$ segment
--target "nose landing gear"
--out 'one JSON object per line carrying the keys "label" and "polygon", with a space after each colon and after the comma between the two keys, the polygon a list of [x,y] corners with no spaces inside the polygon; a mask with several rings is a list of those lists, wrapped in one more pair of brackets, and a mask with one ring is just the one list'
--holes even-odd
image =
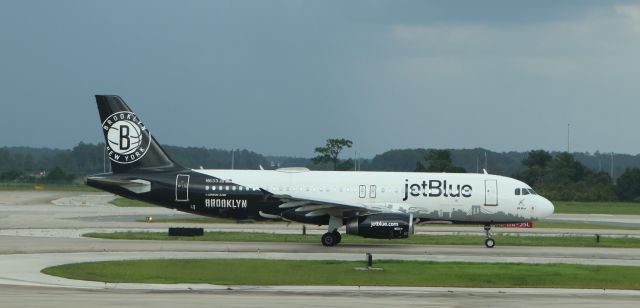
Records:
{"label": "nose landing gear", "polygon": [[491,236],[490,229],[491,231],[491,226],[490,224],[486,224],[484,227],[485,233],[486,233],[485,246],[488,248],[493,248],[495,245],[495,241]]}

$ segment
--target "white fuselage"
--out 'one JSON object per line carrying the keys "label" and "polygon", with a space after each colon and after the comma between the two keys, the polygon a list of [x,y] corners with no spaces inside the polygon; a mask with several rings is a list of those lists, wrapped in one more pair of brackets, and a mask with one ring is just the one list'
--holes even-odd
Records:
{"label": "white fuselage", "polygon": [[[294,195],[298,198],[314,200],[319,199],[363,205],[370,211],[409,213],[422,220],[437,220],[461,222],[522,222],[536,220],[551,215],[554,209],[552,203],[543,197],[533,193],[530,187],[522,182],[511,178],[489,174],[455,173],[380,172],[359,172],[309,171],[303,168],[284,168],[277,170],[192,170],[192,171],[241,185],[243,190],[264,190],[276,195]],[[228,189],[222,184],[208,186],[211,192]]]}

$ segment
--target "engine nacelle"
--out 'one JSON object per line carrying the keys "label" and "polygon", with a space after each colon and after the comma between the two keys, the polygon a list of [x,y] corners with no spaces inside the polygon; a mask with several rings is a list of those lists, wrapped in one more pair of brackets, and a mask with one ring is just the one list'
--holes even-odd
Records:
{"label": "engine nacelle", "polygon": [[357,217],[346,224],[346,230],[347,234],[356,235],[369,238],[390,239],[407,238],[414,233],[413,216],[412,214],[395,213],[380,213]]}

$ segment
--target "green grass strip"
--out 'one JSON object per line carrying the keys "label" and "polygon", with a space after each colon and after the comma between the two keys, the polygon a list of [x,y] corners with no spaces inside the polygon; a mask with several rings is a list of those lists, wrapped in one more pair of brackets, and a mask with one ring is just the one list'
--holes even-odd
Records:
{"label": "green grass strip", "polygon": [[[219,223],[228,224],[237,224],[236,220],[219,218],[201,217],[197,217],[193,218],[153,218],[152,223],[168,223],[191,224],[221,224]],[[148,222],[145,220],[135,220],[138,222]]]}
{"label": "green grass strip", "polygon": [[537,221],[533,223],[533,228],[547,228],[570,229],[598,229],[621,230],[636,230],[640,229],[640,228],[620,226],[592,223],[581,223],[577,222],[573,223],[566,222],[544,221]]}
{"label": "green grass strip", "polygon": [[553,202],[555,207],[554,213],[573,214],[605,214],[628,215],[640,215],[640,203],[624,202]]}
{"label": "green grass strip", "polygon": [[[167,233],[153,232],[117,232],[115,233],[89,233],[83,236],[88,237],[110,239],[139,240],[165,240],[188,241],[214,241],[237,242],[276,242],[299,243],[315,243],[320,244],[320,235],[305,235],[243,232],[205,232],[204,236],[186,237],[167,236]],[[591,247],[624,248],[640,248],[640,238],[618,238],[600,237],[600,243],[596,242],[595,237],[561,236],[519,236],[498,235],[494,237],[498,246],[539,246],[562,247]],[[436,236],[416,235],[406,239],[389,240],[379,239],[369,239],[344,234],[342,244],[410,244],[433,245],[484,245],[484,236],[466,235],[440,235]]]}
{"label": "green grass strip", "polygon": [[364,262],[326,261],[297,261],[242,259],[185,259],[181,260],[145,260],[94,262],[64,265],[47,268],[41,272],[51,275],[74,279],[116,283],[202,283],[220,285],[329,285],[352,286],[404,286],[427,287],[508,287],[615,289],[640,289],[640,267],[571,265],[565,264],[521,264],[487,263],[397,261],[384,260],[375,262],[373,266],[383,268],[383,271],[358,271],[353,268],[364,266]]}
{"label": "green grass strip", "polygon": [[[565,222],[548,221],[533,221],[533,228],[537,229],[539,228],[576,229],[598,229],[621,230],[636,230],[640,229],[640,228],[632,227],[620,226],[598,223]],[[473,231],[473,228],[482,230],[484,225],[464,224],[465,225],[457,224],[453,224],[439,223],[437,224],[423,224],[419,225],[427,228],[427,230],[431,227],[465,227],[469,229],[469,231]],[[511,228],[511,230],[517,231],[518,230],[523,230],[519,228]],[[501,226],[499,224],[493,226],[497,228]],[[509,229],[500,229],[503,231],[508,231]]]}
{"label": "green grass strip", "polygon": [[156,207],[156,205],[142,201],[125,198],[117,198],[110,202],[112,204],[118,207]]}
{"label": "green grass strip", "polygon": [[[253,221],[255,220],[243,220],[239,221],[234,219],[221,218],[211,217],[186,217],[182,218],[153,218],[153,223],[169,223],[192,224],[249,224],[247,225],[256,224],[278,224],[285,225],[289,223],[285,221],[267,220]],[[135,220],[138,222],[146,222],[148,221],[140,219],[142,220]]]}
{"label": "green grass strip", "polygon": [[[536,228],[578,229],[598,229],[621,230],[638,230],[640,228],[590,223],[573,223],[549,221],[537,221],[532,225]],[[186,217],[182,218],[154,218],[153,223],[169,223],[192,224],[218,224],[222,223],[229,224],[234,224],[238,223],[236,220],[230,219],[206,217]],[[449,224],[424,224],[425,228],[436,227],[459,227],[463,226],[470,229],[475,228],[483,229],[483,225],[471,225]],[[263,221],[255,221],[250,223],[263,224],[286,224],[289,222],[281,221],[276,221],[267,220]],[[137,222],[146,222],[146,220],[137,220]]]}
{"label": "green grass strip", "polygon": [[90,192],[97,192],[100,190],[81,184],[36,184],[14,183],[0,183],[0,191],[59,191],[67,191]]}

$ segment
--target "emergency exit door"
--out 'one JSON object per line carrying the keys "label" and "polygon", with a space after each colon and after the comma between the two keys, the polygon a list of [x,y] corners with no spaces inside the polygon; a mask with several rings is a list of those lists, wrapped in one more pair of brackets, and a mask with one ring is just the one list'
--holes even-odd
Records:
{"label": "emergency exit door", "polygon": [[189,201],[189,194],[188,192],[190,176],[189,175],[185,175],[179,174],[176,178],[175,197],[176,201]]}

